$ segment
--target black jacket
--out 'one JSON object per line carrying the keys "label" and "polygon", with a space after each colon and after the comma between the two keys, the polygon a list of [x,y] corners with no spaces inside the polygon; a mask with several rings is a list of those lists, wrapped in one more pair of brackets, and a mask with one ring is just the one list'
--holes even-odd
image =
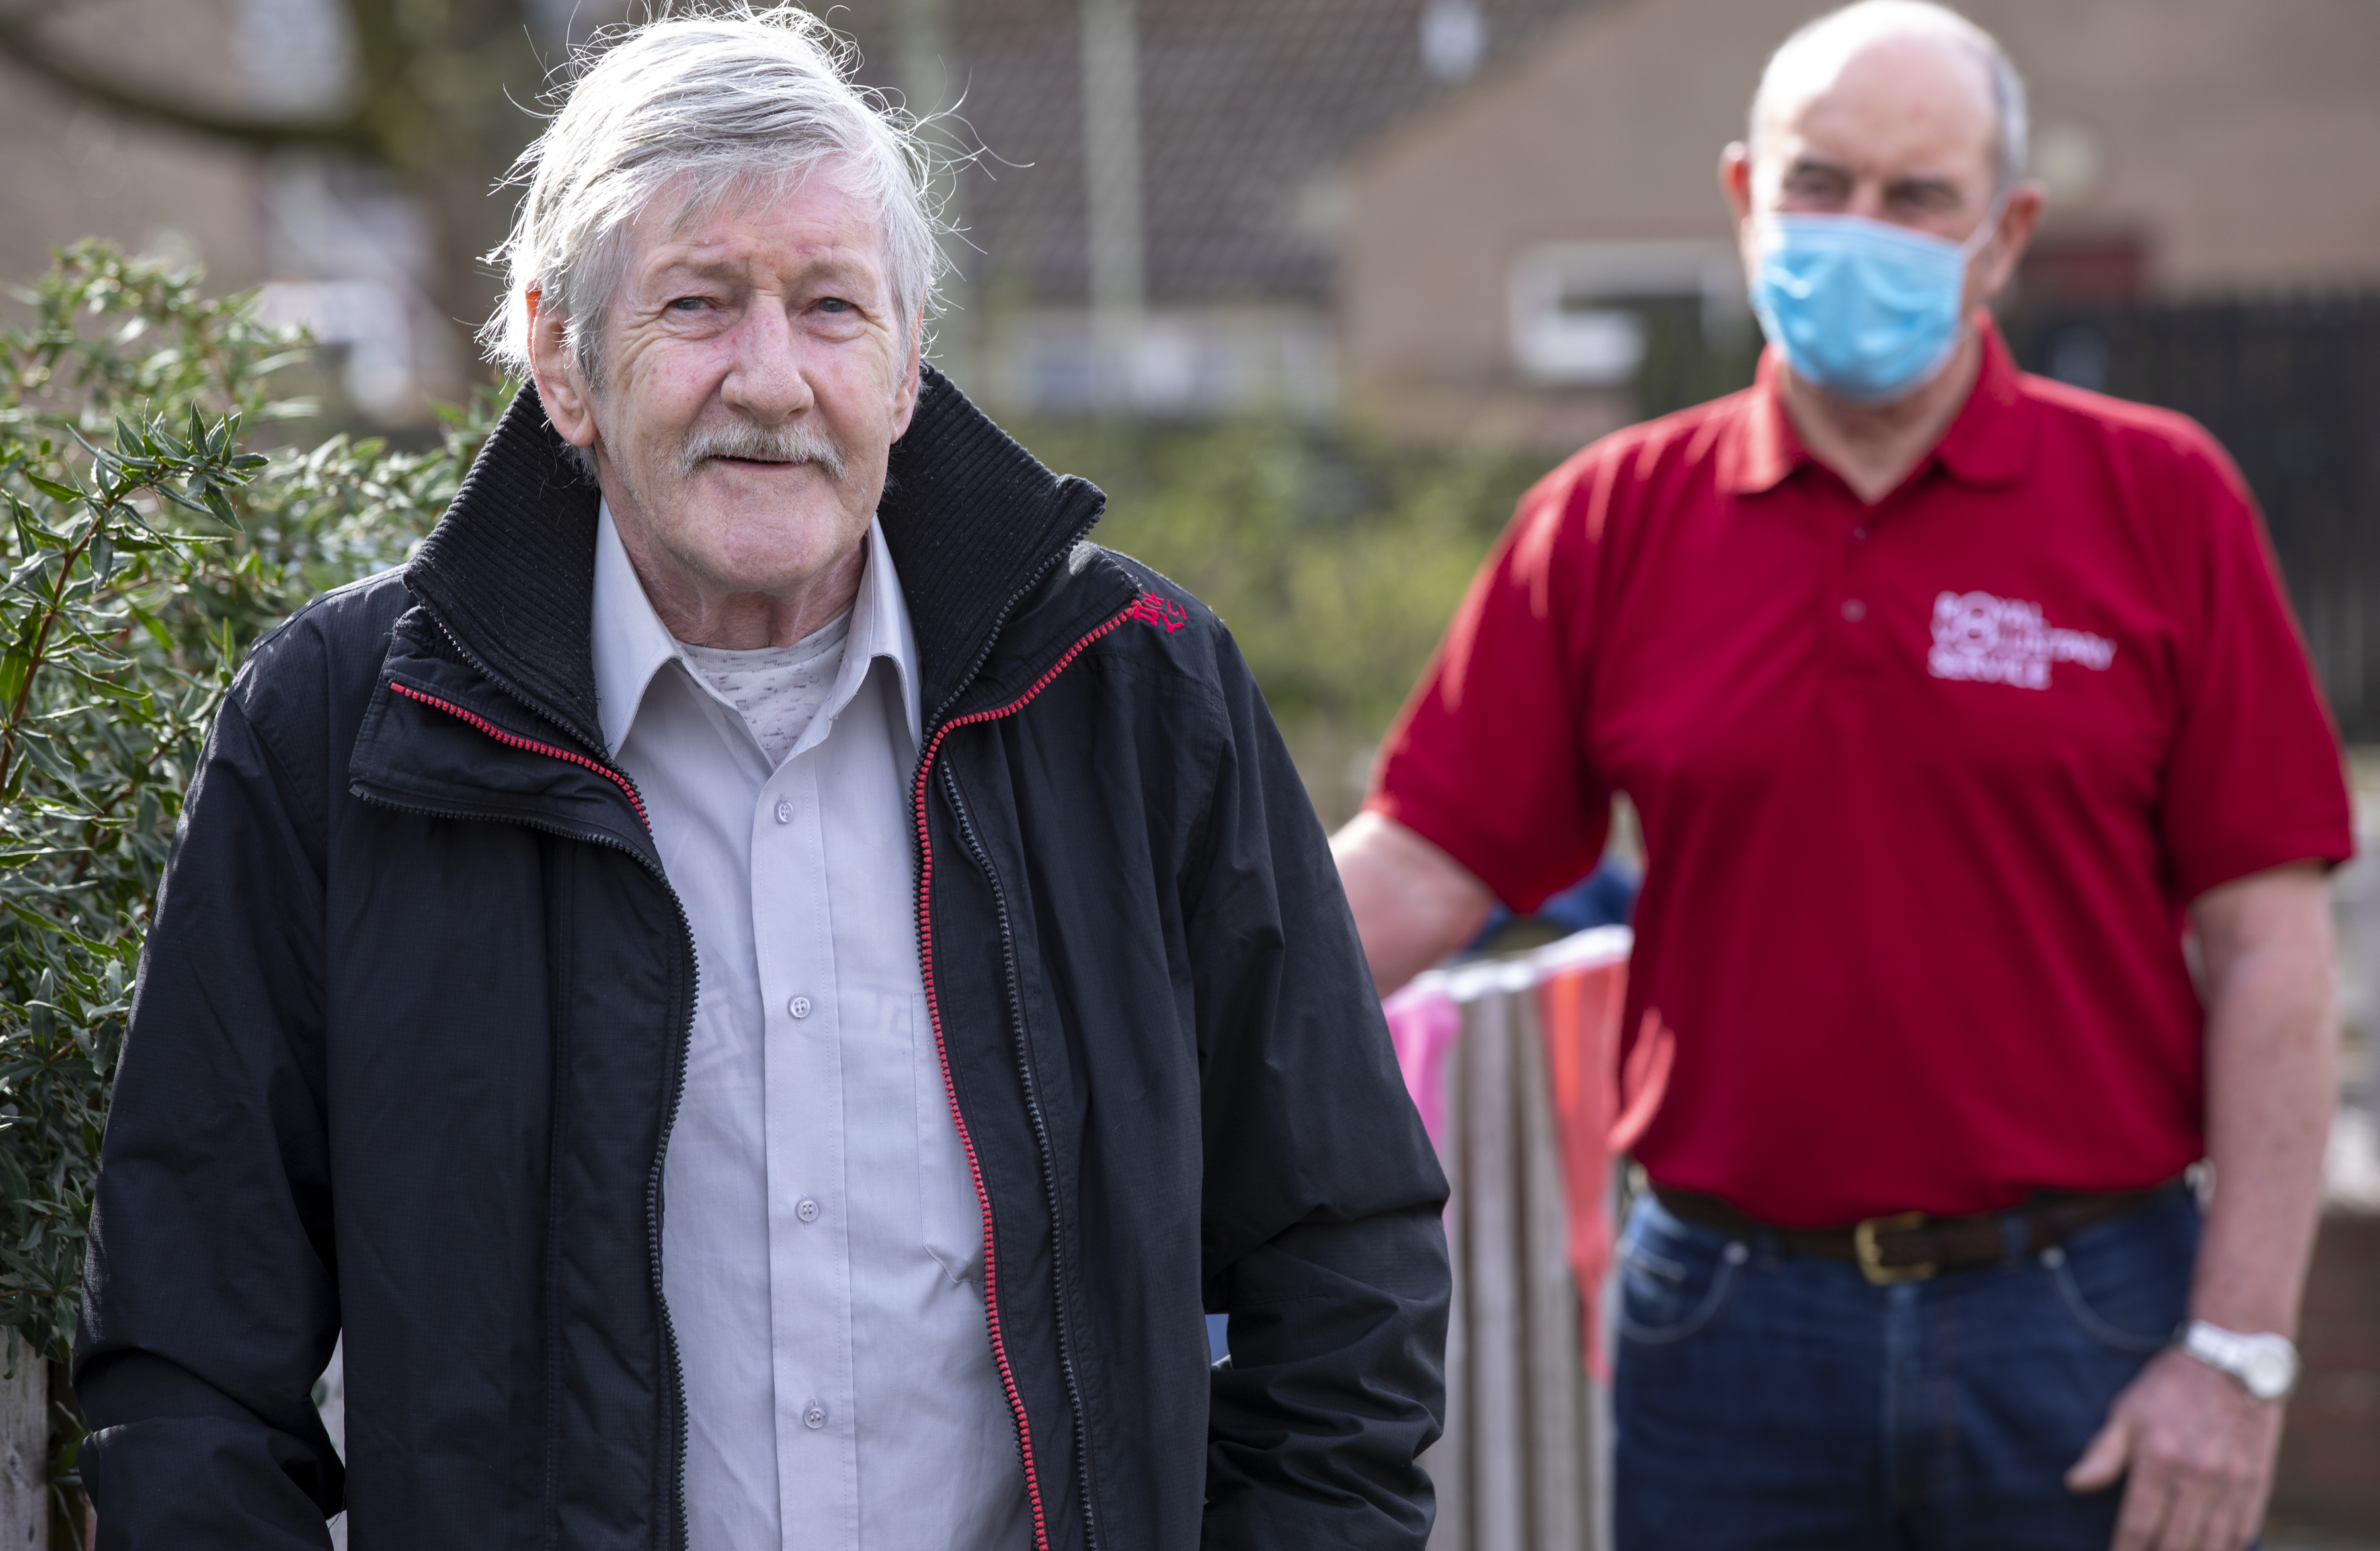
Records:
{"label": "black jacket", "polygon": [[[693,1012],[695,948],[627,780],[600,736],[589,649],[596,501],[525,392],[412,565],[319,599],[250,653],[194,776],[154,920],[103,1151],[75,1381],[94,1432],[80,1456],[108,1548],[324,1547],[324,1516],[346,1505],[355,1548],[668,1548],[680,1543],[684,1422],[661,1266],[662,1168]],[[912,786],[921,956],[931,1012],[990,1224],[988,1331],[1014,1402],[1039,1545],[1114,1550],[1422,1545],[1432,1498],[1414,1459],[1438,1433],[1449,1273],[1438,1213],[1446,1189],[1399,1075],[1323,836],[1245,664],[1211,613],[1145,567],[1082,541],[1101,506],[1093,487],[1050,475],[931,373],[911,430],[896,447],[881,517],[917,632],[926,735]],[[349,1422],[343,1472],[309,1396],[343,1329]],[[1232,1364],[1209,1372],[1201,1308],[1231,1311]]]}

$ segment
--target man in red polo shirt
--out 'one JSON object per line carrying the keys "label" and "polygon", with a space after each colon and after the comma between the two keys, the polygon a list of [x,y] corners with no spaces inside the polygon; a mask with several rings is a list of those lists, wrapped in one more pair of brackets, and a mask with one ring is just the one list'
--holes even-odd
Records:
{"label": "man in red polo shirt", "polygon": [[[1615,791],[1633,797],[1648,846],[1628,1026],[1657,1014],[1678,1042],[1666,1100],[1636,1152],[1654,1186],[1625,1235],[1617,1395],[1621,1546],[2080,1546],[2235,1551],[2253,1537],[2269,1482],[2334,1090],[2325,868],[2352,851],[2339,754],[2247,491],[2220,449],[2188,420],[2020,374],[1980,305],[2008,284],[2042,207],[2023,168],[2022,85],[1989,37],[1939,6],[1874,0],[1814,22],[1778,51],[1723,175],[1770,349],[1750,391],[1606,438],[1527,495],[1384,749],[1367,811],[1338,837],[1339,864],[1379,985],[1389,989],[1466,938],[1495,898],[1524,912],[1593,864]],[[2204,1158],[2218,1184],[2204,1213],[2179,1177]]]}

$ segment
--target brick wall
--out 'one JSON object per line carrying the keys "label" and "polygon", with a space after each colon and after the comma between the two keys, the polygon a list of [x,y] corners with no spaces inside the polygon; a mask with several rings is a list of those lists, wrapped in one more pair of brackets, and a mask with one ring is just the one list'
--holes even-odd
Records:
{"label": "brick wall", "polygon": [[2323,1223],[2306,1293],[2300,1340],[2307,1368],[2300,1390],[2290,1403],[2272,1509],[2275,1522],[2344,1534],[2380,1536],[2380,1215],[2333,1213]]}

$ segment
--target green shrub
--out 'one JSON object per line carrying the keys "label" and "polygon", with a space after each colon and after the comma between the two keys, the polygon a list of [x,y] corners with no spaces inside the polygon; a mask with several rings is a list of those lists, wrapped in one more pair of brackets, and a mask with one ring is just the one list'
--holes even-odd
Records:
{"label": "green shrub", "polygon": [[[450,498],[502,400],[492,394],[453,419],[441,447],[400,455],[377,442],[334,438],[310,450],[251,448],[254,430],[305,418],[310,406],[269,396],[271,383],[307,354],[303,338],[257,324],[250,297],[203,299],[196,278],[83,243],[19,300],[32,311],[30,327],[0,329],[0,1321],[44,1359],[63,1361],[72,1341],[97,1152],[146,924],[190,771],[233,672],[254,639],[311,594],[401,561]],[[73,1427],[54,1478],[70,1490]]]}

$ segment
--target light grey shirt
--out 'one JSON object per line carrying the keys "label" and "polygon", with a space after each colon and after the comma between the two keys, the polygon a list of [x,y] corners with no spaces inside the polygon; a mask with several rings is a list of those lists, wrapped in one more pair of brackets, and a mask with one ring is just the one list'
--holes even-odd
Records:
{"label": "light grey shirt", "polygon": [[701,678],[651,609],[605,508],[599,520],[592,656],[604,738],[642,791],[663,867],[689,915],[700,968],[684,1093],[664,1158],[663,1289],[681,1355],[687,1412],[686,1506],[691,1551],[795,1547],[841,1551],[1014,1551],[1032,1536],[1014,1426],[990,1350],[981,1288],[981,1219],[941,1074],[917,963],[905,782],[918,740],[917,664],[910,620],[880,528],[870,526],[865,573],[830,684],[781,760],[768,757],[742,714]]}

